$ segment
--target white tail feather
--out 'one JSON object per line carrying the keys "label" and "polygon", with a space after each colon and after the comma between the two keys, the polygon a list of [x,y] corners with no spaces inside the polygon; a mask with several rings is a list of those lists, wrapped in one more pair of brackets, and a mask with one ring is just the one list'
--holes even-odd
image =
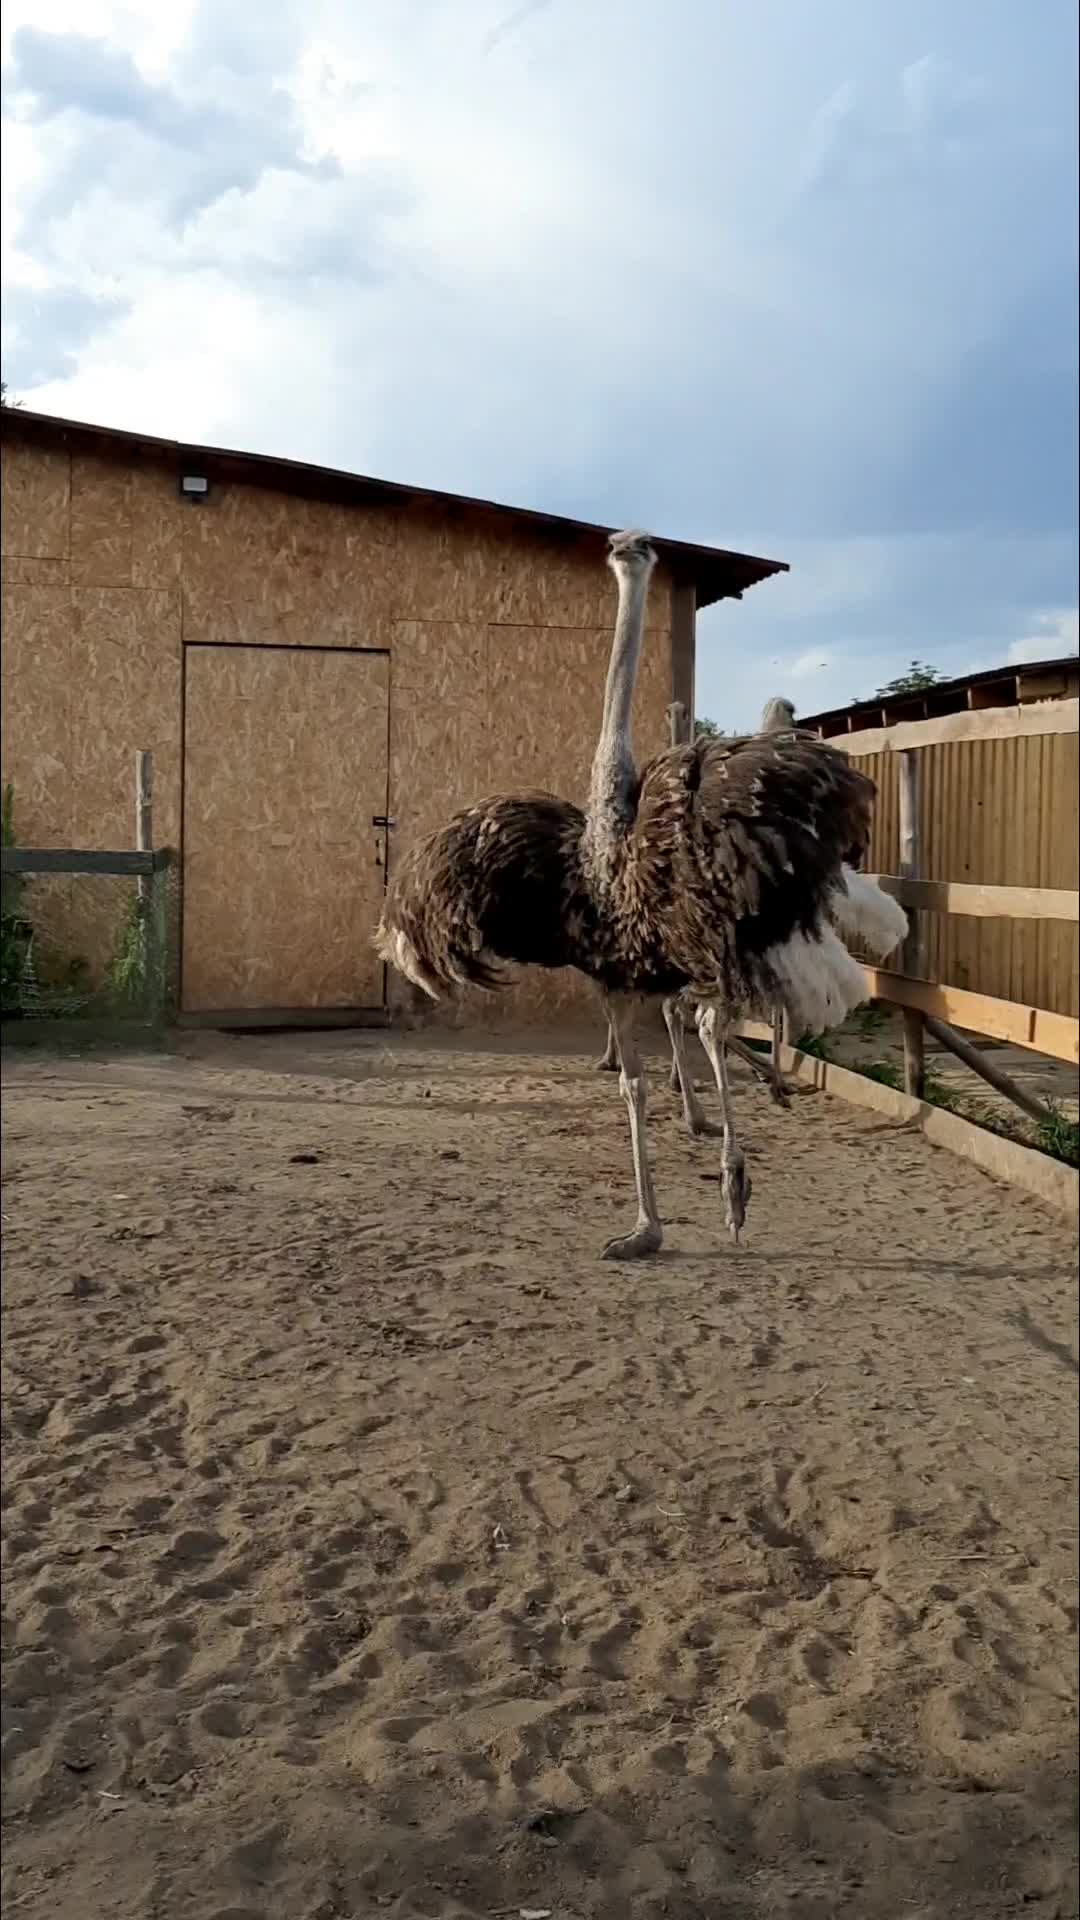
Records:
{"label": "white tail feather", "polygon": [[830,904],[832,919],[842,937],[862,942],[878,961],[885,960],[901,943],[908,933],[908,920],[903,908],[872,879],[846,866],[842,870],[842,881]]}
{"label": "white tail feather", "polygon": [[848,1014],[868,998],[864,972],[831,928],[825,927],[817,939],[798,932],[764,956],[778,978],[781,997],[795,1032],[818,1034],[841,1025]]}
{"label": "white tail feather", "polygon": [[402,931],[396,929],[381,943],[377,941],[376,946],[382,957],[407,979],[435,1001],[440,1000],[442,996],[440,988],[424,967],[412,943]]}

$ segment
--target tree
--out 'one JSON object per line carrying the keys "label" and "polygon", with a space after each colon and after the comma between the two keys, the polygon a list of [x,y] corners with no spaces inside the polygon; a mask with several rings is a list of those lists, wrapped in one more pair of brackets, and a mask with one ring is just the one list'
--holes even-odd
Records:
{"label": "tree", "polygon": [[940,683],[945,677],[936,667],[913,659],[908,670],[877,690],[872,697],[876,699],[886,699],[924,691]]}
{"label": "tree", "polygon": [[721,730],[716,722],[709,718],[703,717],[697,719],[695,723],[695,736],[699,738],[715,738],[720,736]]}
{"label": "tree", "polygon": [[6,381],[0,380],[0,407],[18,407],[21,403],[17,400],[13,400],[8,397],[8,390]]}

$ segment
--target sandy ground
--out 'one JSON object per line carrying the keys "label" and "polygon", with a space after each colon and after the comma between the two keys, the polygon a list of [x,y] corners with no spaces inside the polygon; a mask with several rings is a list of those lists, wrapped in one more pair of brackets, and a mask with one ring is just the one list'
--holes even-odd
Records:
{"label": "sandy ground", "polygon": [[1076,1915],[1077,1397],[1075,1247],[1066,1224],[904,1130],[814,1093],[780,1115],[739,1078],[756,1188],[745,1244],[736,1252],[722,1231],[714,1143],[686,1141],[656,1061],[653,1139],[669,1244],[657,1262],[634,1270],[598,1261],[597,1246],[633,1218],[625,1123],[614,1083],[587,1073],[579,1050],[539,1055],[452,1039],[351,1035],[191,1041],[174,1057],[7,1061],[4,1215],[4,1920],[337,1920],[367,1914],[693,1920],[933,1920]]}

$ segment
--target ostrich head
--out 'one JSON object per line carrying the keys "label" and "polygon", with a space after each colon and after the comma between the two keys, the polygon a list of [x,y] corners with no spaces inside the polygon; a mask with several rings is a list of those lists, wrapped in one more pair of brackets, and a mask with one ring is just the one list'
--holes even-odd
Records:
{"label": "ostrich head", "polygon": [[610,534],[608,542],[608,565],[617,576],[623,575],[631,579],[647,580],[657,562],[657,554],[647,534],[638,530],[627,530]]}
{"label": "ostrich head", "polygon": [[760,726],[760,732],[773,732],[786,731],[795,727],[795,709],[790,701],[782,697],[773,697],[767,702],[762,714]]}

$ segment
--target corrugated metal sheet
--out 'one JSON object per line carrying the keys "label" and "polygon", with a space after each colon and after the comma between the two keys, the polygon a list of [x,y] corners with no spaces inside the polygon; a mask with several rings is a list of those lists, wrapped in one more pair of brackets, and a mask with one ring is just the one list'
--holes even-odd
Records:
{"label": "corrugated metal sheet", "polygon": [[[941,744],[918,749],[923,878],[992,885],[1022,885],[1076,889],[1080,855],[1080,735],[1052,735]],[[1075,924],[980,919],[928,913],[926,931],[927,975],[939,982],[1080,1017],[1080,938]],[[857,762],[879,785],[870,867],[896,874],[899,860],[898,759],[892,752],[858,757]]]}

